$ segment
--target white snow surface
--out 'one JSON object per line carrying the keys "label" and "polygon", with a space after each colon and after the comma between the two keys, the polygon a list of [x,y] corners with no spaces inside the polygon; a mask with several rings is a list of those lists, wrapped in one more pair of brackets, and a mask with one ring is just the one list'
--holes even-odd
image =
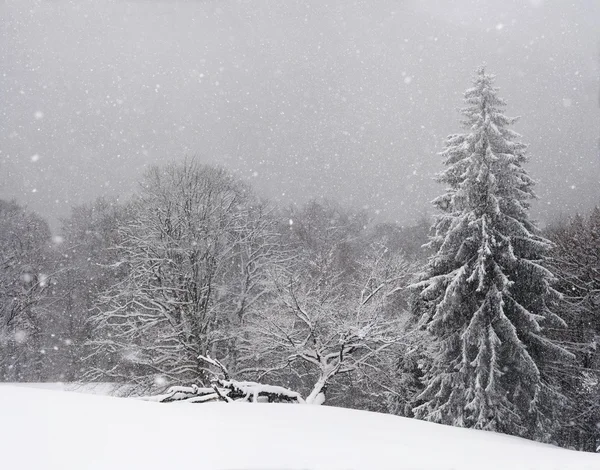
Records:
{"label": "white snow surface", "polygon": [[0,387],[6,386],[17,387],[37,388],[51,390],[56,390],[90,394],[112,396],[125,396],[135,387],[130,384],[123,384],[107,382],[96,382],[92,383],[76,382],[9,382],[5,383],[0,383]]}
{"label": "white snow surface", "polygon": [[323,406],[280,404],[219,403],[197,405],[184,403],[163,404],[138,400],[23,387],[3,386],[0,390],[0,440],[2,468],[8,470],[161,469],[283,470],[340,469],[370,470],[385,469],[410,470],[600,470],[600,455],[570,451],[505,435],[449,427],[395,416]]}

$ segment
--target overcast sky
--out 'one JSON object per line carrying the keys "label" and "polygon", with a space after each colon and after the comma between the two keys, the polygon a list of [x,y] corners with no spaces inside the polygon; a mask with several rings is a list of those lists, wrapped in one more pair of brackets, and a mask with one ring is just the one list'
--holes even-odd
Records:
{"label": "overcast sky", "polygon": [[585,210],[600,201],[599,109],[600,2],[596,0],[323,1],[250,1],[0,0],[1,33],[0,72],[0,198],[15,198],[53,221],[68,214],[71,206],[103,195],[129,196],[145,167],[194,155],[206,163],[219,163],[252,182],[261,194],[284,203],[305,201],[309,197],[325,196],[363,207],[384,219],[406,223],[433,211],[428,201],[444,190],[431,179],[442,167],[439,155],[446,135],[460,131],[459,109],[474,68],[484,62],[497,76],[497,85],[508,103],[507,114],[523,116],[516,129],[530,145],[529,173],[539,181],[534,213],[542,222],[560,211]]}

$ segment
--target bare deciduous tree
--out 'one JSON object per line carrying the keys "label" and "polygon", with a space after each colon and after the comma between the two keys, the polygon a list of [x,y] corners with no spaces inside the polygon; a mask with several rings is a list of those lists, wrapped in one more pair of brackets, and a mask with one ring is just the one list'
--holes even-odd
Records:
{"label": "bare deciduous tree", "polygon": [[256,362],[259,381],[264,377],[278,378],[278,383],[289,381],[290,374],[296,377],[300,387],[310,387],[306,402],[313,404],[324,403],[326,389],[341,375],[352,373],[362,377],[376,375],[381,371],[384,354],[397,347],[405,335],[402,328],[402,312],[395,308],[394,300],[411,276],[411,265],[396,257],[391,257],[384,248],[371,248],[357,263],[350,277],[334,263],[336,246],[332,246],[327,256],[322,256],[316,266],[315,259],[298,257],[286,268],[279,266],[272,270],[270,279],[273,295],[271,303],[252,315],[246,327],[247,335],[245,345],[246,360]]}
{"label": "bare deciduous tree", "polygon": [[93,321],[98,334],[92,343],[95,355],[106,355],[114,360],[109,370],[91,369],[89,378],[109,377],[115,380],[125,380],[146,386],[174,383],[195,383],[206,379],[204,364],[198,357],[207,352],[226,358],[235,339],[229,329],[240,320],[264,292],[259,280],[262,265],[273,247],[269,239],[268,211],[246,186],[221,169],[203,166],[193,162],[150,169],[144,179],[134,221],[120,229],[124,242],[118,247],[128,271],[125,279],[106,292]]}
{"label": "bare deciduous tree", "polygon": [[44,351],[42,343],[43,310],[49,284],[47,267],[49,252],[50,232],[46,223],[38,216],[28,212],[14,202],[0,201],[0,380],[5,381],[40,380],[42,376],[42,363]]}
{"label": "bare deciduous tree", "polygon": [[51,335],[52,344],[48,355],[51,359],[49,372],[56,380],[67,381],[75,381],[80,380],[87,366],[81,358],[86,356],[85,344],[90,338],[93,332],[88,321],[95,307],[99,294],[123,279],[126,273],[126,265],[120,262],[120,253],[116,248],[121,242],[119,228],[134,218],[131,206],[113,199],[99,198],[93,202],[73,207],[70,217],[62,221],[62,236],[57,238],[57,253],[59,257],[56,268],[56,284],[53,288],[54,306],[54,320],[48,331]]}

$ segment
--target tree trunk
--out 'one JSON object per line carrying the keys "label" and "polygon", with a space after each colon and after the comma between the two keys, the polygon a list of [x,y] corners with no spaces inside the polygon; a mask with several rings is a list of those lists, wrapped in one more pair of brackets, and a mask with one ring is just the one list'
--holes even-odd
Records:
{"label": "tree trunk", "polygon": [[324,403],[325,399],[325,394],[327,386],[326,384],[327,380],[327,376],[321,375],[315,384],[312,391],[307,398],[306,401],[307,404],[316,405],[320,405]]}

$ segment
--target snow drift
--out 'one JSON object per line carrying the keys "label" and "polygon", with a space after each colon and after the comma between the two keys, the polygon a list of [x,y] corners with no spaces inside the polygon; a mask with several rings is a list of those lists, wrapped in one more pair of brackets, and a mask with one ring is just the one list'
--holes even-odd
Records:
{"label": "snow drift", "polygon": [[600,455],[574,452],[503,435],[455,428],[388,415],[328,407],[314,407],[306,405],[223,403],[195,405],[183,403],[162,404],[137,400],[20,387],[0,386],[0,435],[2,468],[7,470],[160,469],[262,469],[451,470],[600,470]]}

